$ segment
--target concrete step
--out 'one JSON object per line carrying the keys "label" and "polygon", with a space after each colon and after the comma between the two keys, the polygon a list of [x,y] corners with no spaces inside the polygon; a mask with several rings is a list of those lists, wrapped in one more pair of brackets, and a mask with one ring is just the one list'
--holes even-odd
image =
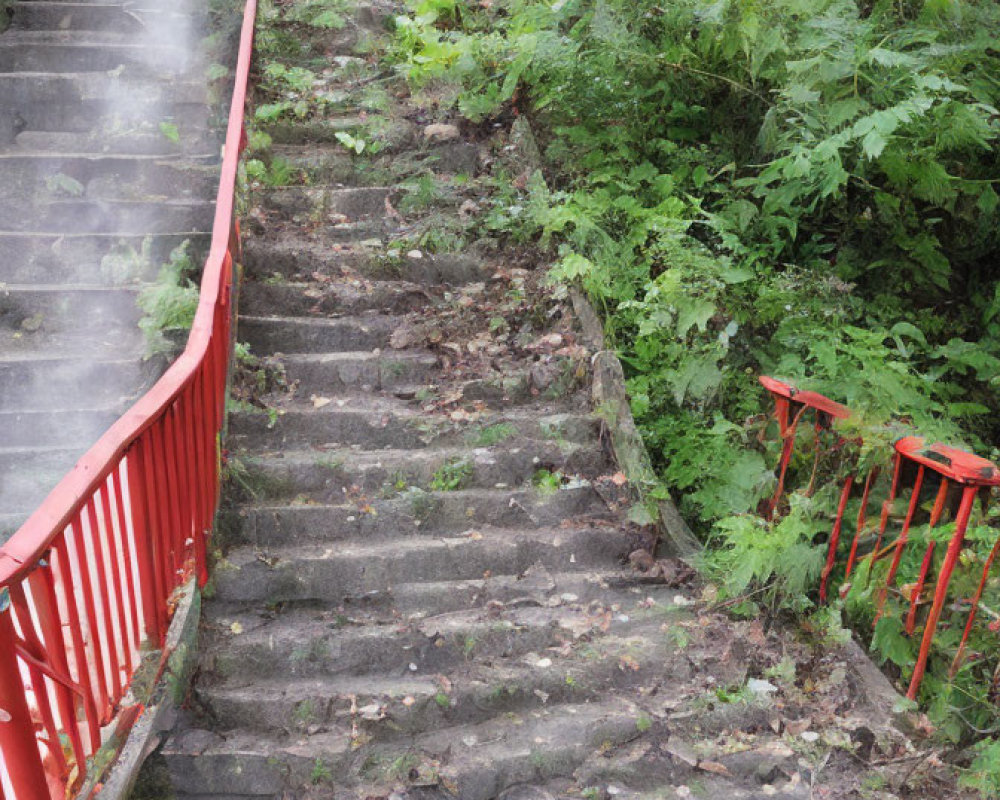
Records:
{"label": "concrete step", "polygon": [[263,209],[289,217],[306,216],[315,219],[342,217],[353,220],[358,220],[373,217],[383,217],[387,214],[386,203],[392,191],[386,187],[374,187],[352,188],[316,186],[289,186],[267,189],[258,193],[256,200]]}
{"label": "concrete step", "polygon": [[144,30],[138,17],[127,12],[121,3],[98,3],[64,2],[60,0],[23,0],[8,4],[12,12],[11,25],[13,29],[65,31],[110,31],[138,35]]}
{"label": "concrete step", "polygon": [[[82,442],[76,445],[54,444],[46,447],[10,446],[1,443],[11,438],[8,433],[0,433],[0,511],[4,515],[17,518],[18,525],[41,502],[84,452],[89,442]],[[4,522],[0,519],[0,529],[4,528]]]}
{"label": "concrete step", "polygon": [[137,325],[142,313],[136,304],[138,292],[136,288],[116,288],[96,286],[72,286],[5,284],[0,290],[0,327],[21,330],[27,320],[33,319],[50,331],[69,331],[81,329]]}
{"label": "concrete step", "polygon": [[446,255],[421,254],[419,258],[400,253],[396,258],[386,257],[380,243],[377,247],[355,243],[345,246],[332,246],[319,238],[290,234],[279,237],[248,237],[244,247],[245,266],[248,276],[260,279],[276,276],[294,279],[309,279],[315,273],[337,279],[359,275],[374,279],[401,280],[423,285],[455,285],[484,280],[489,274],[482,262],[475,258],[464,254]]}
{"label": "concrete step", "polygon": [[[271,734],[359,729],[374,742],[385,742],[451,726],[475,724],[501,714],[542,712],[549,703],[595,703],[609,690],[622,699],[630,696],[640,681],[651,681],[663,671],[690,673],[691,669],[666,641],[658,647],[651,643],[663,639],[658,619],[651,626],[619,625],[620,633],[600,636],[600,651],[595,656],[588,646],[577,647],[572,627],[561,629],[553,609],[531,609],[531,624],[522,627],[507,619],[493,620],[491,631],[476,627],[453,631],[448,621],[429,620],[424,623],[433,633],[423,648],[436,651],[430,664],[411,652],[396,653],[388,664],[372,660],[375,671],[359,674],[334,673],[302,677],[228,676],[223,684],[202,686],[198,697],[221,730],[243,729]],[[598,633],[600,614],[572,613],[559,609],[576,630]],[[637,641],[650,642],[645,666],[636,662],[636,669],[621,670],[621,657],[635,651]],[[439,676],[451,674],[445,691]],[[324,639],[312,639],[311,646],[322,646]]]}
{"label": "concrete step", "polygon": [[149,201],[145,200],[94,200],[73,198],[37,202],[33,207],[18,203],[0,202],[0,229],[7,232],[60,232],[64,234],[110,233],[117,236],[162,234],[177,231],[210,231],[214,215],[214,203],[201,199]]}
{"label": "concrete step", "polygon": [[114,282],[115,274],[127,275],[130,281],[155,279],[160,265],[168,261],[170,253],[185,242],[189,242],[189,253],[196,264],[203,263],[210,241],[210,233],[206,231],[173,231],[152,235],[143,234],[95,233],[66,234],[51,232],[0,232],[0,281],[11,283],[42,284],[82,283],[107,285]]}
{"label": "concrete step", "polygon": [[101,34],[93,35],[44,32],[39,36],[32,32],[15,30],[0,38],[0,72],[56,72],[109,71],[125,66],[132,70],[141,70],[150,75],[154,72],[182,72],[190,66],[191,57],[184,48],[150,44],[129,38],[125,35]]}
{"label": "concrete step", "polygon": [[297,397],[324,397],[332,401],[357,392],[382,391],[404,400],[412,400],[424,407],[450,406],[500,409],[534,402],[539,398],[571,397],[579,379],[577,375],[578,363],[561,357],[547,356],[529,366],[514,367],[507,360],[445,369],[439,366],[437,357],[423,351],[377,349],[371,352],[303,353],[275,356],[276,361],[284,369],[287,386],[293,387]]}
{"label": "concrete step", "polygon": [[418,147],[398,153],[378,154],[369,162],[361,162],[339,144],[275,145],[272,150],[274,156],[280,158],[308,176],[310,184],[335,183],[346,185],[372,185],[392,176],[398,180],[431,172],[438,173],[476,175],[480,168],[480,149],[474,143],[458,142],[432,143],[424,142]]}
{"label": "concrete step", "polygon": [[[207,685],[225,690],[259,681],[298,680],[377,673],[389,676],[422,676],[474,672],[477,666],[505,665],[520,667],[523,656],[559,650],[559,670],[580,665],[565,658],[582,643],[600,639],[602,658],[613,657],[616,666],[623,644],[641,636],[662,649],[647,665],[663,671],[675,649],[660,628],[664,620],[669,619],[677,607],[671,600],[676,591],[663,586],[644,587],[642,594],[609,590],[602,603],[582,602],[574,594],[533,596],[529,591],[509,606],[497,603],[489,608],[462,609],[443,614],[402,619],[369,620],[366,616],[348,616],[345,609],[288,609],[275,614],[210,607],[211,624],[202,629],[201,666]],[[610,619],[607,633],[596,630],[605,623],[604,609],[613,604],[625,611]],[[515,686],[504,693],[513,696],[517,681],[496,681]],[[523,694],[534,695],[530,678]],[[559,679],[566,686],[565,671]]]}
{"label": "concrete step", "polygon": [[530,440],[517,437],[513,428],[500,426],[471,433],[465,446],[414,450],[390,450],[372,451],[350,448],[325,451],[284,451],[272,454],[233,452],[230,457],[230,473],[239,470],[239,483],[232,485],[238,496],[260,502],[287,500],[302,496],[323,503],[340,502],[348,489],[363,492],[371,497],[390,498],[416,487],[427,489],[437,476],[457,463],[469,465],[461,484],[463,488],[509,488],[529,484],[540,469],[592,478],[609,466],[604,453],[597,443],[560,443],[550,440]]}
{"label": "concrete step", "polygon": [[292,282],[270,278],[262,281],[247,281],[241,288],[241,314],[249,316],[277,315],[284,316],[305,316],[355,314],[376,310],[386,313],[401,314],[425,308],[433,299],[427,289],[418,284],[405,281],[336,281],[332,279]]}
{"label": "concrete step", "polygon": [[344,494],[340,503],[327,505],[302,502],[290,505],[246,506],[239,510],[239,528],[228,535],[228,544],[250,544],[263,549],[310,543],[334,544],[358,537],[368,541],[379,541],[401,534],[437,535],[475,537],[488,527],[501,526],[529,529],[563,525],[569,521],[578,526],[607,523],[609,516],[606,506],[586,482],[576,479],[566,488],[544,495],[533,489],[469,489],[457,491],[432,491],[409,489],[390,499],[369,498],[354,489]]}
{"label": "concrete step", "polygon": [[335,214],[313,219],[297,218],[290,220],[276,212],[265,214],[262,210],[260,214],[246,217],[243,232],[248,239],[266,237],[274,227],[290,223],[308,228],[310,236],[320,242],[325,242],[327,247],[341,249],[360,244],[380,243],[401,234],[401,228],[395,220],[387,217],[367,217],[352,220]]}
{"label": "concrete step", "polygon": [[380,397],[373,397],[332,403],[321,408],[295,407],[284,410],[275,417],[259,412],[236,411],[230,415],[230,437],[235,449],[252,446],[267,450],[308,447],[327,449],[331,447],[356,444],[375,449],[387,448],[408,449],[437,446],[457,446],[481,428],[498,425],[511,425],[516,433],[527,438],[571,442],[592,441],[598,430],[599,420],[592,415],[560,413],[557,406],[522,407],[499,413],[486,412],[469,416],[465,421],[456,421],[443,414],[432,415]]}
{"label": "concrete step", "polygon": [[359,115],[339,115],[310,121],[287,121],[283,120],[258,122],[259,129],[268,134],[276,144],[284,144],[337,143],[337,133],[345,132],[360,135],[366,127],[367,118]]}
{"label": "concrete step", "polygon": [[[363,545],[339,542],[334,546],[317,545],[277,548],[266,553],[250,546],[233,550],[217,566],[215,576],[217,596],[226,601],[258,602],[309,601],[343,602],[345,598],[362,597],[371,592],[393,592],[395,586],[403,584],[482,579],[491,575],[518,575],[537,563],[552,571],[581,570],[611,563],[627,556],[628,538],[613,528],[482,530],[479,538],[468,535],[424,537],[416,534]],[[408,613],[424,609],[420,606],[407,608]]]}
{"label": "concrete step", "polygon": [[12,30],[53,31],[79,31],[126,34],[141,37],[149,36],[153,44],[152,35],[160,34],[160,41],[177,41],[181,30],[189,35],[183,40],[189,42],[196,40],[195,33],[203,22],[208,10],[191,1],[164,8],[146,0],[138,3],[104,2],[80,2],[76,0],[16,0],[9,4]]}
{"label": "concrete step", "polygon": [[[508,786],[553,777],[571,775],[574,769],[601,748],[636,739],[636,711],[629,703],[611,700],[605,703],[552,705],[538,711],[496,718],[476,725],[456,726],[417,737],[409,746],[373,750],[362,780],[379,786],[407,780],[406,768],[398,775],[399,764],[413,764],[418,773],[426,767],[416,752],[449,765],[442,775],[462,800],[493,800]],[[350,736],[342,733],[322,734],[298,739],[253,737],[243,734],[223,739],[206,731],[193,731],[168,743],[164,749],[174,785],[183,797],[278,798],[287,790],[307,790],[318,762],[334,777],[348,773],[355,759]]]}
{"label": "concrete step", "polygon": [[401,324],[403,318],[381,314],[366,314],[352,317],[326,318],[288,317],[276,316],[256,317],[241,315],[238,324],[238,339],[248,344],[255,353],[263,354],[370,350],[387,347],[392,331]]}
{"label": "concrete step", "polygon": [[439,362],[438,356],[426,351],[360,351],[350,351],[326,353],[299,353],[283,355],[279,359],[289,385],[295,385],[299,396],[344,394],[353,391],[392,390],[397,387],[430,383],[435,377]]}
{"label": "concrete step", "polygon": [[162,363],[154,359],[142,362],[129,358],[85,359],[55,355],[46,356],[12,357],[5,354],[0,357],[0,408],[30,407],[39,410],[56,410],[65,403],[67,397],[83,394],[92,402],[101,405],[119,403],[124,398],[133,396],[152,383],[162,370]]}
{"label": "concrete step", "polygon": [[357,115],[346,113],[342,115],[333,114],[304,120],[282,119],[275,121],[258,123],[260,129],[272,137],[273,142],[279,145],[332,144],[338,143],[337,134],[347,132],[361,139],[378,142],[379,154],[392,155],[404,153],[419,145],[420,128],[409,120],[384,117],[378,111],[359,111]]}
{"label": "concrete step", "polygon": [[[20,155],[66,157],[92,155],[138,155],[180,158],[218,159],[221,142],[217,134],[194,124],[188,125],[186,118],[167,120],[158,117],[155,124],[148,122],[131,127],[115,127],[104,124],[92,129],[77,131],[55,131],[25,130],[18,135],[13,143],[0,143],[0,154],[13,156]],[[168,121],[178,126],[177,139],[167,138],[159,128],[159,121]]]}
{"label": "concrete step", "polygon": [[218,181],[217,154],[190,159],[175,156],[106,153],[55,153],[48,151],[29,151],[18,147],[0,151],[0,174],[8,187],[5,196],[8,202],[21,199],[31,208],[41,200],[72,197],[91,200],[145,200],[203,199],[213,197]]}
{"label": "concrete step", "polygon": [[[39,319],[27,320],[30,329],[23,324],[17,327],[0,326],[0,352],[5,360],[21,360],[59,358],[102,361],[129,358],[141,360],[146,352],[145,338],[137,326],[113,324],[94,330],[48,330],[44,316]],[[64,399],[88,408],[89,401],[86,397],[74,395]],[[32,327],[37,323],[39,328]]]}
{"label": "concrete step", "polygon": [[[109,406],[86,409],[54,410],[0,410],[0,448],[56,447],[89,446],[116,420],[124,409]],[[74,398],[66,398],[68,404]]]}
{"label": "concrete step", "polygon": [[[210,113],[210,102],[204,82],[133,79],[107,72],[85,73],[9,72],[0,74],[0,107],[3,111],[3,130],[86,132],[96,127],[104,129],[126,127],[171,119],[184,120],[186,125],[207,123]],[[21,122],[13,124],[16,116]]]}

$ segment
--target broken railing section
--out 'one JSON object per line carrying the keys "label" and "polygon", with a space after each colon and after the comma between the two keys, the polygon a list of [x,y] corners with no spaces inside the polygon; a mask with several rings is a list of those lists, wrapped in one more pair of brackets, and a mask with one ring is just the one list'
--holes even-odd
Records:
{"label": "broken railing section", "polygon": [[[882,584],[874,590],[876,621],[885,613],[889,592],[907,595],[894,584],[917,516],[925,514],[928,533],[947,518],[955,524],[942,557],[936,540],[928,534],[916,582],[907,586],[908,604],[904,627],[907,636],[920,635],[920,644],[907,694],[911,700],[916,697],[943,611],[948,607],[948,591],[964,545],[977,500],[985,509],[992,488],[1000,485],[1000,470],[992,463],[973,454],[938,443],[929,444],[915,435],[895,442],[887,494],[878,511],[874,542],[870,547],[869,520],[874,487],[881,474],[877,466],[860,475],[851,472],[843,481],[829,538],[826,561],[821,575],[820,600],[826,602],[829,582],[840,558],[844,558],[842,597],[850,588],[850,580],[863,562],[870,568],[883,559],[891,559]],[[799,390],[787,382],[764,376],[759,381],[773,397],[781,449],[777,470],[777,489],[761,510],[769,520],[778,513],[788,490],[786,484],[803,419],[812,423],[814,435],[811,472],[804,491],[810,495],[815,488],[817,469],[823,450],[823,434],[828,434],[827,450],[842,449],[851,442],[833,432],[833,421],[850,417],[849,409],[817,393]],[[974,596],[956,599],[954,607],[970,606],[951,668],[952,676],[961,665],[990,570],[1000,548],[999,535],[985,560]],[[852,496],[860,501],[853,522],[854,534],[844,554],[841,542],[848,506]],[[895,502],[910,490],[898,532],[890,530]],[[937,562],[936,578],[929,584]]]}
{"label": "broken railing section", "polygon": [[239,154],[245,144],[243,121],[256,7],[255,0],[246,2],[210,251],[204,270],[198,307],[186,348],[156,384],[100,438],[7,543],[0,548],[0,800],[61,800],[75,796],[86,779],[95,780],[95,755],[119,741],[143,710],[128,694],[142,651],[163,649],[176,591],[194,573],[202,585],[207,578],[206,550],[219,497],[220,449],[230,357],[235,270],[240,258],[234,196]]}

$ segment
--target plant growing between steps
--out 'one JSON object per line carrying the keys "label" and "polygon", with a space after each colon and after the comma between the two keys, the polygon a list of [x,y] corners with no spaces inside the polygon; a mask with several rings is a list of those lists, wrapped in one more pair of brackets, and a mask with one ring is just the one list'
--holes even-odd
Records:
{"label": "plant growing between steps", "polygon": [[439,466],[432,476],[429,486],[432,491],[455,491],[464,487],[473,476],[474,468],[472,464],[462,459],[452,459]]}
{"label": "plant growing between steps", "polygon": [[100,268],[102,278],[112,285],[122,285],[138,282],[153,271],[152,254],[153,239],[148,236],[142,240],[139,251],[125,240],[120,240],[110,248],[109,252],[102,257]]}
{"label": "plant growing between steps", "polygon": [[143,288],[139,294],[137,302],[143,313],[139,326],[146,338],[148,356],[172,350],[175,346],[165,335],[169,332],[180,333],[189,329],[194,319],[198,301],[198,289],[193,279],[197,272],[197,268],[189,254],[190,241],[186,240],[171,252],[167,263],[161,266],[156,282]]}

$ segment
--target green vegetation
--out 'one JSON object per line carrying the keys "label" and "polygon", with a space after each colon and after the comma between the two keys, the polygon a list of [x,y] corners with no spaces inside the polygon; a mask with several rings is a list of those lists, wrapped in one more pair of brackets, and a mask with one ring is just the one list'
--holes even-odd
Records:
{"label": "green vegetation", "polygon": [[136,301],[143,314],[138,324],[146,338],[148,355],[168,351],[173,347],[164,334],[169,331],[187,331],[193,323],[198,304],[198,288],[193,279],[198,271],[189,254],[189,241],[185,241],[170,253],[169,261],[161,267],[156,282],[143,288]]}
{"label": "green vegetation", "polygon": [[138,251],[127,240],[121,239],[111,247],[109,251],[101,260],[100,269],[102,278],[113,285],[120,285],[137,282],[153,272],[152,251],[153,242],[152,237],[148,236],[142,240]]}
{"label": "green vegetation", "polygon": [[273,157],[266,162],[260,159],[250,159],[245,162],[244,166],[246,177],[249,182],[257,182],[270,187],[286,186],[302,182],[302,171],[297,169],[290,163],[279,157]]}
{"label": "green vegetation", "polygon": [[177,125],[170,122],[164,121],[159,123],[159,131],[169,142],[176,144],[180,142],[180,133]]}
{"label": "green vegetation", "polygon": [[[656,2],[504,0],[490,4],[409,0],[409,14],[396,20],[395,59],[418,96],[433,88],[439,113],[459,114],[486,132],[517,117],[510,141],[535,134],[537,158],[501,163],[477,224],[480,237],[536,246],[551,264],[552,284],[580,284],[603,313],[607,332],[625,364],[634,411],[663,483],[650,494],[677,499],[684,515],[710,546],[704,567],[728,608],[739,613],[808,612],[814,628],[839,637],[842,615],[859,632],[871,631],[877,588],[889,564],[866,562],[844,599],[816,612],[817,586],[840,479],[856,468],[887,463],[891,442],[907,429],[996,458],[1000,423],[1000,315],[997,143],[1000,133],[1000,52],[994,47],[1000,7],[985,0],[783,0],[765,5],[747,0]],[[831,454],[820,461],[815,491],[798,491],[772,523],[752,514],[773,489],[779,442],[767,420],[770,402],[755,380],[762,373],[784,377],[849,405],[857,414],[838,434],[806,431],[792,470],[792,489],[809,484],[814,442]],[[951,622],[940,632],[920,696],[942,737],[963,744],[999,723],[990,690],[993,659],[969,659],[952,679],[947,672],[962,626]],[[873,649],[894,677],[907,680],[918,642],[901,629],[907,600],[893,592],[874,632]],[[976,508],[953,597],[967,596],[996,535],[997,516]],[[895,584],[914,582],[927,541],[947,542],[953,527],[914,527]],[[966,780],[988,793],[1000,782],[1000,745],[985,743]],[[972,653],[996,650],[982,625],[969,646]],[[830,448],[838,436],[863,435],[864,445]],[[983,603],[996,609],[1000,587],[990,584]],[[875,509],[887,494],[881,483],[872,494]]]}
{"label": "green vegetation", "polygon": [[563,477],[561,473],[548,470],[543,468],[536,471],[532,477],[532,485],[540,494],[545,495],[553,494],[559,490],[563,483]]}
{"label": "green vegetation", "polygon": [[324,762],[322,758],[316,758],[311,771],[310,778],[310,782],[315,785],[319,784],[332,782],[333,778],[332,772],[329,766]]}
{"label": "green vegetation", "polygon": [[472,464],[460,459],[451,459],[440,466],[433,474],[429,486],[432,491],[455,491],[464,487],[473,476],[474,470]]}
{"label": "green vegetation", "polygon": [[[60,172],[46,177],[45,182],[47,191],[55,196],[74,197],[81,197],[84,193],[84,187],[82,183],[68,175]],[[2,13],[2,8],[0,8],[0,13]]]}
{"label": "green vegetation", "polygon": [[466,441],[470,446],[481,447],[488,447],[493,446],[515,435],[517,430],[509,423],[499,423],[497,424],[475,429],[466,436]]}

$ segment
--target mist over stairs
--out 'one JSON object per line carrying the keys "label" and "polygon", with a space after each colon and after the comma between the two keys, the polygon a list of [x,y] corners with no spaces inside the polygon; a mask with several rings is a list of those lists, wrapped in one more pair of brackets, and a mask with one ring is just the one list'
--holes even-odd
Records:
{"label": "mist over stairs", "polygon": [[0,543],[17,527],[92,443],[162,372],[184,335],[181,330],[155,355],[139,325],[144,313],[136,303],[143,289],[157,281],[160,268],[181,245],[191,264],[200,267],[209,239],[222,136],[214,124],[220,103],[228,94],[223,68],[207,71],[213,60],[227,61],[226,14],[200,3],[147,0],[131,3],[31,0],[8,4],[9,24],[0,39]]}

